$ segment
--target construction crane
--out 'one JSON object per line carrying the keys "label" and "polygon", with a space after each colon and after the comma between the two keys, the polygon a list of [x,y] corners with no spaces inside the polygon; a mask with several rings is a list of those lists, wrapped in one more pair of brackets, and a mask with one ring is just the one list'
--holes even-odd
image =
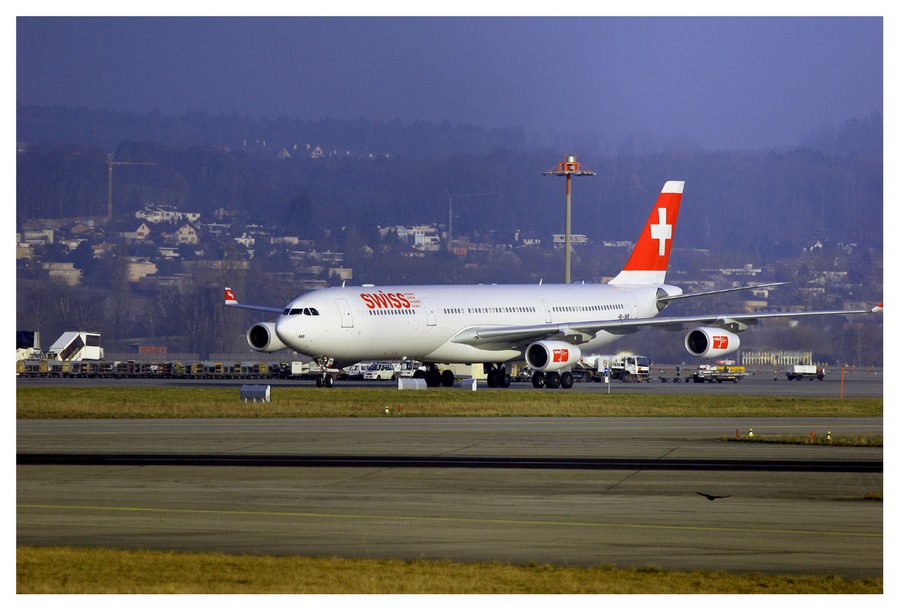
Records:
{"label": "construction crane", "polygon": [[114,161],[111,154],[107,156],[108,174],[108,195],[107,218],[107,222],[112,221],[113,212],[112,195],[113,191],[112,187],[113,171],[113,167],[117,165],[146,165],[155,166],[159,164],[152,162],[141,162],[119,161]]}

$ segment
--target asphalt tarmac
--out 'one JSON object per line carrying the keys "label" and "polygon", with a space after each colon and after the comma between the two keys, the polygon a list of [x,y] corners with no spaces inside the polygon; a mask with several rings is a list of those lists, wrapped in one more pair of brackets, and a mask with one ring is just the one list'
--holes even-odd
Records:
{"label": "asphalt tarmac", "polygon": [[[534,389],[530,382],[513,382],[510,389],[489,389],[483,381],[477,383],[477,392],[507,392],[519,390],[547,393],[561,393],[581,392],[601,394],[666,394],[689,395],[797,396],[847,398],[882,397],[897,384],[885,380],[883,370],[862,368],[842,369],[828,369],[824,380],[787,381],[783,372],[768,368],[755,368],[738,383],[729,382],[715,383],[662,382],[660,378],[673,379],[676,373],[675,366],[657,367],[649,383],[595,382],[578,382],[570,389]],[[189,387],[228,386],[239,387],[244,384],[264,384],[273,387],[315,387],[314,380],[294,380],[266,379],[256,380],[218,379],[88,378],[16,378],[16,386],[70,387],[107,386],[126,388],[133,387]],[[335,387],[353,387],[397,388],[397,381],[336,381]],[[430,389],[431,393],[448,389]],[[458,381],[455,387],[459,391],[462,387]],[[429,392],[425,390],[409,392]]]}
{"label": "asphalt tarmac", "polygon": [[[22,545],[63,545],[262,554],[545,563],[579,566],[610,564],[623,567],[876,577],[883,576],[883,504],[864,497],[883,491],[882,449],[740,443],[725,441],[753,430],[755,435],[883,434],[883,419],[477,418],[385,418],[370,419],[17,421],[17,544]],[[822,389],[819,382],[776,383]]]}

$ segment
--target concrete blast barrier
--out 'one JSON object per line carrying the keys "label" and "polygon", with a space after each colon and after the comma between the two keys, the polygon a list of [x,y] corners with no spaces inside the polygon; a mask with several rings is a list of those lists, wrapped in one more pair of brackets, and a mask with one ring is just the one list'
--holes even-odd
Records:
{"label": "concrete blast barrier", "polygon": [[270,402],[270,385],[243,385],[240,389],[240,397],[243,402]]}
{"label": "concrete blast barrier", "polygon": [[424,379],[412,378],[398,378],[397,383],[398,390],[411,390],[426,389],[427,385]]}

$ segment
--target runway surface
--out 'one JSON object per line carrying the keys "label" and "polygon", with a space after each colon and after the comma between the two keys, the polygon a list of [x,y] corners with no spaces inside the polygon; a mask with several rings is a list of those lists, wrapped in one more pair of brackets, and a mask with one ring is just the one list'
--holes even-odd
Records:
{"label": "runway surface", "polygon": [[488,561],[692,569],[879,577],[883,575],[883,505],[864,496],[883,491],[882,449],[737,443],[726,441],[753,428],[754,435],[849,435],[882,434],[883,419],[497,418],[387,418],[370,419],[17,421],[17,543],[21,545],[65,545],[268,554]]}

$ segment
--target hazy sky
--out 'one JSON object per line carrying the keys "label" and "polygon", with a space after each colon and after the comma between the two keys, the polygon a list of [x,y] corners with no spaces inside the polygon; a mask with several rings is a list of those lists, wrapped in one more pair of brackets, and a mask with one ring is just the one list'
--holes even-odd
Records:
{"label": "hazy sky", "polygon": [[632,17],[454,17],[102,18],[18,18],[16,24],[16,90],[18,103],[181,114],[188,111],[306,119],[333,118],[471,123],[489,128],[519,126],[531,135],[590,131],[605,137],[635,134],[663,141],[686,139],[705,147],[734,149],[795,144],[803,133],[824,123],[835,125],[883,111],[883,20],[879,17]]}

